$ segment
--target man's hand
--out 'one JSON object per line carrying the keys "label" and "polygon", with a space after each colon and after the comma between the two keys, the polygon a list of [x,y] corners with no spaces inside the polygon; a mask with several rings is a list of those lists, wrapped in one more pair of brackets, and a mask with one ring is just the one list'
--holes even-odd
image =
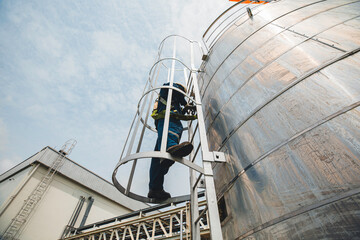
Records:
{"label": "man's hand", "polygon": [[196,114],[196,106],[192,104],[188,104],[184,106],[183,111],[182,109],[183,114],[187,114],[194,115]]}

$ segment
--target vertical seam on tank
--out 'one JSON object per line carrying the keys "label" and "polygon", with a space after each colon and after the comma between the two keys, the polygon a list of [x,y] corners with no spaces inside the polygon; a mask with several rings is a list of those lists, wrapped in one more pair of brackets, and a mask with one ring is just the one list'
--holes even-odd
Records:
{"label": "vertical seam on tank", "polygon": [[305,8],[318,3],[326,1],[327,0],[319,0],[321,1],[314,2],[310,4],[302,6],[298,8],[288,12],[270,21],[259,28],[248,36],[234,48],[220,64],[218,68],[215,71],[209,82],[206,87],[205,86],[204,93],[205,93],[207,89],[209,84],[216,73],[226,60],[233,52],[247,40],[256,33],[268,25],[277,20],[289,14],[297,11],[303,8]]}
{"label": "vertical seam on tank", "polygon": [[[248,82],[254,76],[262,70],[278,59],[283,55],[287,53],[291,50],[303,43],[311,39],[318,42],[322,42],[313,38],[316,37],[316,36],[332,28],[359,17],[359,15],[352,18],[346,20],[340,23],[336,24],[317,33],[309,37],[303,35],[299,33],[289,30],[291,28],[304,21],[305,20],[315,16],[321,13],[322,13],[341,7],[355,3],[360,1],[355,1],[348,3],[344,4],[328,9],[327,10],[318,12],[302,20],[302,21],[292,25],[275,35],[268,40],[269,41],[273,39],[283,33],[287,31],[289,31],[299,35],[302,36],[306,37],[306,39],[298,44],[290,48],[281,55],[277,57],[277,58],[266,64],[261,68],[249,77],[248,80],[243,83],[236,91],[236,92]],[[224,82],[239,65],[244,62],[245,59],[236,65],[234,69],[230,71],[230,73],[226,76],[222,82]],[[216,73],[218,69],[216,71],[210,79],[207,85],[204,90],[203,97],[205,93],[212,80]],[[272,23],[269,23],[275,26],[279,27],[281,27],[276,24]],[[205,115],[205,119],[209,116],[209,112]],[[336,49],[345,52],[347,51],[341,49],[335,48]],[[220,112],[221,110],[215,115],[214,120]],[[234,49],[235,51],[241,44]],[[234,94],[228,99],[230,100],[231,98]],[[226,104],[230,101],[228,101],[224,104]],[[256,50],[252,52],[253,54]],[[329,46],[333,48],[335,47]]]}
{"label": "vertical seam on tank", "polygon": [[243,234],[236,238],[237,239],[242,239],[257,232],[269,227],[296,216],[306,213],[315,209],[323,207],[336,202],[344,199],[349,198],[360,193],[360,188],[355,189],[351,190],[348,191],[320,201],[316,203],[303,207],[288,213],[280,217],[271,220],[257,227],[256,227],[249,231]]}
{"label": "vertical seam on tank", "polygon": [[309,77],[314,74],[331,65],[348,57],[360,51],[360,47],[359,47],[340,56],[323,64],[309,72],[303,75],[299,78],[284,88],[265,103],[257,107],[245,120],[240,123],[234,128],[233,129],[225,139],[223,139],[222,143],[219,149],[221,149],[236,131],[246,122],[253,116],[263,108],[273,101],[275,99],[281,95],[288,90]]}
{"label": "vertical seam on tank", "polygon": [[251,163],[238,173],[234,178],[230,180],[226,186],[219,192],[218,197],[219,198],[223,196],[224,194],[230,190],[238,178],[242,175],[249,169],[261,161],[274,152],[292,141],[301,136],[329,121],[356,108],[356,107],[360,106],[360,101],[358,101],[354,103],[320,120],[313,124],[309,127],[301,131],[294,135],[290,138],[283,142],[279,144],[275,147],[265,153]]}
{"label": "vertical seam on tank", "polygon": [[[295,48],[299,46],[305,42],[309,40],[315,40],[312,38],[332,28],[345,23],[354,19],[360,17],[360,15],[357,16],[332,26],[322,31],[317,33],[317,34],[310,37],[309,37],[303,41],[296,45],[290,48],[281,55],[269,62],[259,69],[248,78],[229,98],[229,100],[225,103],[223,104],[221,108],[217,113],[207,129],[207,132],[209,129],[213,124],[223,108],[224,108],[225,105],[227,105],[237,92],[247,83],[252,80],[253,77],[259,73],[264,69],[282,57],[283,55],[288,53]],[[226,77],[222,83],[228,78],[233,71],[233,69],[227,77]],[[208,111],[208,113],[205,118],[205,120],[206,120],[210,113]],[[236,66],[236,67],[239,66],[242,62],[241,63]],[[341,50],[344,52],[347,52],[343,50]],[[284,32],[283,30],[281,33]],[[276,34],[274,37],[277,36]]]}

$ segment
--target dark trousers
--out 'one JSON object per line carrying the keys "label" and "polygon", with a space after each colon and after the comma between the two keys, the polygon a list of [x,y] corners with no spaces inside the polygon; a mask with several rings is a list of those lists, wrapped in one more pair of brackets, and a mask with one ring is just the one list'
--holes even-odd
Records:
{"label": "dark trousers", "polygon": [[[149,189],[154,190],[163,190],[164,177],[168,172],[169,168],[174,164],[174,161],[165,159],[164,158],[162,162],[160,158],[152,158],[150,169],[150,174]],[[167,141],[167,145],[166,149],[174,145],[178,145],[182,134],[183,128],[180,120],[170,119],[169,126],[169,131]],[[164,119],[158,119],[156,129],[157,127],[158,135],[154,151],[160,151],[161,147],[162,136],[164,124]]]}

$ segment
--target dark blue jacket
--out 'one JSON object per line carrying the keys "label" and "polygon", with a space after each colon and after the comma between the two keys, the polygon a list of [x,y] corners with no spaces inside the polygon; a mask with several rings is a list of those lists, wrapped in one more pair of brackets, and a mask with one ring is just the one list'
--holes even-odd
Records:
{"label": "dark blue jacket", "polygon": [[[176,113],[182,114],[182,111],[180,105],[185,106],[187,103],[185,99],[183,94],[175,90],[173,90],[172,99],[171,105],[173,106],[172,110],[174,111],[175,110],[178,112]],[[168,89],[163,88],[160,92],[160,97],[167,101],[168,95]],[[158,103],[158,112],[160,112],[166,109],[166,105],[164,105],[160,100]],[[180,89],[180,90],[184,91],[183,87],[180,85],[176,83],[173,83],[173,86]],[[162,85],[165,86],[169,86],[169,83],[166,83]]]}
{"label": "dark blue jacket", "polygon": [[[171,106],[173,107],[171,110],[178,113],[178,114],[182,114],[182,111],[180,105],[185,106],[187,103],[183,94],[175,90],[173,90],[172,93],[172,99]],[[168,90],[170,90],[166,88],[162,88],[160,91],[160,97],[167,101],[168,95]],[[166,109],[166,105],[165,105],[160,101],[158,101],[158,112],[161,112]],[[180,85],[176,83],[173,83],[173,87],[179,88],[180,90],[184,91],[183,87]],[[181,121],[170,117],[170,120],[173,121],[178,121],[180,122]],[[166,83],[162,85],[165,86],[169,86],[170,83]],[[157,121],[156,119],[155,124],[157,127]]]}

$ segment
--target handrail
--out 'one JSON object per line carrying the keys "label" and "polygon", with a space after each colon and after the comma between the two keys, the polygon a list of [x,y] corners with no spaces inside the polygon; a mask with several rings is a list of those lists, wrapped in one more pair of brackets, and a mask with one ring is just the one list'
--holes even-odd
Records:
{"label": "handrail", "polygon": [[210,38],[221,25],[228,19],[236,13],[243,9],[245,6],[242,8],[240,8],[231,14],[222,21],[212,32],[208,37],[209,38],[205,41],[208,41]]}
{"label": "handrail", "polygon": [[[237,20],[239,16],[232,20],[224,26],[223,27],[215,37],[213,37],[211,42],[209,43],[210,39],[212,36],[225,22],[227,20],[235,14],[245,8],[248,5],[246,5],[242,8],[239,9],[232,13],[224,19],[223,18],[224,16],[240,4],[244,3],[247,4],[258,4],[255,8],[263,4],[265,4],[270,2],[273,0],[263,1],[253,1],[254,3],[249,2],[251,1],[245,0],[241,0],[227,9],[215,19],[207,29],[203,35],[202,38],[206,48],[209,50],[214,44],[218,39],[219,37],[233,22]],[[221,19],[223,19],[223,21],[219,23],[217,22]],[[218,23],[214,30],[213,28],[216,23]],[[243,14],[247,13],[247,11],[245,11],[241,14]],[[209,31],[212,30],[211,32]],[[210,33],[209,35],[207,34]]]}
{"label": "handrail", "polygon": [[[72,232],[76,231],[78,232],[90,229],[96,227],[100,227],[107,224],[114,223],[125,220],[126,219],[138,216],[141,214],[144,214],[152,212],[169,207],[175,204],[179,204],[187,201],[185,200],[181,200],[176,202],[161,204],[157,205],[135,211],[125,214],[115,217],[105,220],[100,221],[90,224],[77,228],[73,231]],[[203,191],[198,193],[198,197],[202,197],[205,195],[205,191]]]}
{"label": "handrail", "polygon": [[[85,239],[108,239],[103,237],[104,233],[110,234],[113,232],[121,229],[124,230],[126,226],[138,226],[142,223],[149,221],[156,221],[156,219],[161,219],[171,225],[172,223],[171,218],[175,215],[180,215],[180,218],[183,213],[188,214],[187,210],[189,203],[186,201],[183,200],[176,202],[176,204],[187,202],[183,206],[178,207],[169,210],[157,212],[162,209],[172,206],[174,203],[168,203],[150,207],[132,212],[102,221],[90,224],[83,227],[75,228],[71,228],[68,234],[62,239],[66,240]],[[209,227],[208,222],[210,222],[206,219],[202,222],[203,226],[202,230],[207,230]],[[206,208],[206,200],[202,200],[199,204],[199,208]],[[178,219],[178,224],[185,223],[188,219],[179,220],[182,218]],[[141,229],[137,227],[133,228],[134,232],[138,234]],[[198,196],[202,198],[205,194],[204,190],[203,192],[199,192]],[[153,227],[152,231],[157,231],[154,227],[156,225],[149,224],[150,228],[152,225]],[[172,231],[175,234],[177,234],[174,227]],[[190,228],[189,224],[186,229]],[[147,213],[151,213],[148,216]]]}
{"label": "handrail", "polygon": [[244,1],[246,0],[243,0],[235,4],[227,9],[215,19],[205,32],[203,35],[203,38],[205,38],[205,36],[207,33],[216,22],[226,13],[239,4],[240,4]]}

